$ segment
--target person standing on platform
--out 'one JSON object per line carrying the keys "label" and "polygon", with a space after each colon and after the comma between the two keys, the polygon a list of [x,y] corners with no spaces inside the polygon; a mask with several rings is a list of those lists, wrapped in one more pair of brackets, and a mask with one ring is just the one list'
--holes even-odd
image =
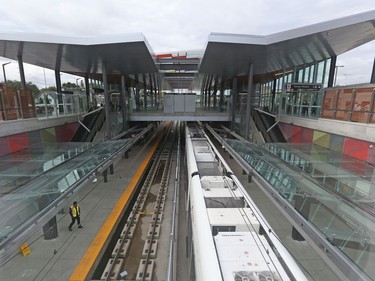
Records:
{"label": "person standing on platform", "polygon": [[302,115],[308,115],[308,111],[309,111],[308,107],[309,105],[307,101],[305,100],[303,100],[302,105]]}
{"label": "person standing on platform", "polygon": [[69,231],[72,231],[72,227],[74,224],[76,220],[78,224],[78,228],[83,228],[81,224],[80,223],[80,208],[79,204],[75,201],[70,207],[69,213],[71,217],[72,221],[69,226]]}

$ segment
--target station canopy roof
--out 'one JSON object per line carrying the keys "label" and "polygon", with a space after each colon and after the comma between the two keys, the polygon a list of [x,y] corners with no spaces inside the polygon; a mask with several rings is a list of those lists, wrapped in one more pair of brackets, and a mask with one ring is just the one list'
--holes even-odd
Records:
{"label": "station canopy roof", "polygon": [[339,55],[375,39],[375,10],[367,12],[299,28],[264,36],[212,33],[209,36],[199,71],[200,73],[213,74],[220,76],[224,81],[238,75],[248,73],[249,69],[249,63],[253,64],[254,75],[265,74],[319,61],[335,56]]}
{"label": "station canopy roof", "polygon": [[[199,73],[217,75],[223,80],[248,73],[250,62],[254,67],[254,75],[261,75],[279,72],[283,69],[289,69],[295,66],[304,65],[339,55],[350,50],[375,39],[375,10],[345,17],[321,23],[263,36],[214,33],[210,34],[199,68]],[[0,34],[0,56],[16,60],[21,56],[23,62],[54,70],[101,80],[103,71],[101,62],[106,62],[107,75],[154,73],[159,71],[160,66],[156,63],[157,59],[143,34],[139,33],[119,35],[102,35],[95,37],[71,37],[41,34],[11,33],[7,34]]]}
{"label": "station canopy roof", "polygon": [[108,75],[115,74],[131,74],[150,73],[158,71],[153,56],[153,52],[143,34],[139,33],[118,35],[112,35],[93,37],[69,37],[41,34],[30,34],[16,33],[12,34],[0,34],[0,56],[16,60],[22,55],[23,62],[54,70],[58,70],[75,75],[92,77],[96,74],[103,74],[102,61],[106,61],[106,71]]}

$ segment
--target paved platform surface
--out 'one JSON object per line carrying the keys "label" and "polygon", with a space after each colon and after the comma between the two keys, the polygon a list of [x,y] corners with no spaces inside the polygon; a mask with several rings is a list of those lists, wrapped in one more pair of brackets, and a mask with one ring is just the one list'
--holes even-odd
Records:
{"label": "paved platform surface", "polygon": [[76,223],[73,227],[71,232],[67,229],[70,222],[70,217],[68,213],[69,205],[65,206],[62,213],[57,214],[58,237],[51,240],[45,240],[42,230],[38,231],[28,242],[31,253],[24,257],[20,254],[17,254],[10,260],[0,268],[0,280],[67,280],[105,221],[120,196],[134,175],[145,156],[151,147],[138,145],[133,147],[129,155],[129,159],[121,158],[114,166],[114,174],[108,174],[108,182],[105,183],[102,176],[97,176],[97,181],[89,184],[83,188],[76,194],[72,196],[71,201],[78,201],[81,207],[81,224],[85,227],[79,230]]}

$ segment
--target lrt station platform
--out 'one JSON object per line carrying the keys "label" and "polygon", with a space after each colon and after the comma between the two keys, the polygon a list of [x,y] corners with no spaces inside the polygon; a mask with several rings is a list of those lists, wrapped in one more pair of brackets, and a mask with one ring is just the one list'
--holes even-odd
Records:
{"label": "lrt station platform", "polygon": [[206,107],[202,104],[196,101],[197,97],[195,94],[164,94],[163,101],[161,108],[146,109],[140,107],[139,111],[133,109],[128,113],[129,121],[144,122],[152,122],[156,120],[163,121],[190,121],[213,122],[211,121],[220,122],[230,122],[232,118],[229,105],[222,102],[217,106]]}
{"label": "lrt station platform", "polygon": [[[111,236],[131,199],[132,194],[148,165],[153,159],[153,152],[157,149],[158,137],[166,127],[166,122],[157,127],[153,127],[131,145],[128,139],[107,142],[96,145],[89,143],[75,143],[61,145],[51,148],[35,147],[18,154],[0,158],[3,185],[17,182],[22,186],[22,178],[30,182],[27,189],[10,187],[8,191],[4,191],[0,199],[2,213],[10,212],[10,219],[0,219],[2,243],[7,242],[1,254],[0,280],[86,280],[89,273],[96,266],[95,262],[102,248],[106,248],[107,238]],[[78,228],[76,223],[69,232],[68,226],[71,220],[68,210],[75,200],[81,207],[81,224],[84,228]],[[166,225],[160,230],[167,239],[159,239],[159,249],[169,249],[170,218],[165,218]],[[182,265],[177,275],[178,280],[189,280],[187,276],[185,255],[179,255]],[[173,194],[172,188],[169,188],[165,208],[171,209]],[[185,221],[180,221],[180,228],[185,240]],[[156,273],[162,276],[152,280],[164,280],[166,272]],[[169,183],[173,185],[173,172]],[[49,207],[45,209],[41,203]],[[59,190],[51,188],[58,186]],[[16,168],[9,168],[12,164]],[[168,262],[166,258],[165,268]],[[30,189],[31,184],[34,188]]]}
{"label": "lrt station platform", "polygon": [[[74,178],[84,177],[81,171],[64,178],[67,184],[63,185],[58,173],[52,168],[48,173],[47,165],[52,166],[63,159],[55,155],[64,155],[63,150],[57,149],[51,152],[49,161],[43,158],[44,154],[40,151],[39,156],[27,155],[46,170],[29,170],[29,174],[23,177],[36,177],[31,181],[37,189],[31,191],[15,190],[2,194],[1,203],[8,206],[0,209],[3,213],[10,212],[12,221],[1,219],[2,230],[9,229],[8,233],[1,232],[3,241],[10,240],[8,249],[1,253],[2,261],[0,268],[0,280],[85,280],[93,266],[102,246],[106,246],[106,239],[116,227],[118,220],[129,201],[130,191],[135,186],[152,157],[152,152],[156,149],[155,140],[152,136],[149,142],[146,137],[142,142],[127,146],[126,140],[105,143],[91,151],[87,143],[79,147],[70,147],[72,158],[65,163],[74,171],[87,170],[90,176],[85,179],[85,183],[73,190],[68,189],[74,185]],[[327,264],[307,242],[292,239],[292,225],[257,184],[257,181],[248,182],[248,175],[243,174],[243,167],[225,151],[224,147],[218,146],[218,149],[269,222],[282,242],[299,263],[310,280],[340,280]],[[175,267],[177,268],[176,281],[190,281],[186,256],[186,235],[187,231],[184,194],[185,180],[181,180],[179,188],[177,216],[178,226]],[[72,231],[67,230],[71,219],[67,211],[74,200],[79,202],[81,209],[81,223],[84,228],[79,230],[74,224]],[[60,179],[59,188],[67,188],[64,197],[51,208],[44,210],[41,206],[56,196],[56,191],[47,188],[54,178]],[[83,164],[84,157],[73,157],[74,152],[85,149],[91,154],[97,151],[98,157],[92,158],[102,160],[91,166],[93,170]],[[166,215],[161,231],[168,239],[160,239],[158,248],[167,250],[169,246],[170,224],[171,218]],[[6,166],[18,162],[21,168],[23,160],[20,154],[18,159],[2,159],[2,172]],[[173,202],[173,188],[169,188],[166,197],[166,209],[170,209]],[[166,280],[166,272],[160,272],[153,280]],[[12,228],[22,230],[15,239],[11,239]],[[13,170],[14,174],[19,176],[14,182],[22,182],[20,170]],[[156,130],[155,135],[160,134],[166,124],[162,123]],[[175,175],[171,172],[169,182],[170,187],[174,184]],[[30,213],[33,206],[36,210],[27,217],[25,207]],[[27,241],[26,249],[17,248]],[[83,169],[75,169],[71,167],[74,163]],[[19,223],[25,222],[25,226],[16,225],[17,218]],[[34,214],[46,212],[38,218]],[[120,143],[125,149],[119,150]],[[112,157],[113,162],[105,162]],[[30,217],[36,218],[30,223]],[[8,169],[8,177],[12,176]],[[23,166],[24,171],[28,167]],[[55,157],[50,157],[54,153]]]}

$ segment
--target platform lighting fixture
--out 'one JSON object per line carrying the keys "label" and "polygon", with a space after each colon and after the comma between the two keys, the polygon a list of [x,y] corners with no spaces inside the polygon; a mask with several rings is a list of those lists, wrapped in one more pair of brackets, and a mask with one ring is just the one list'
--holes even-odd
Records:
{"label": "platform lighting fixture", "polygon": [[288,71],[276,73],[274,76],[279,76],[289,74],[293,72],[293,70],[288,70]]}
{"label": "platform lighting fixture", "polygon": [[7,82],[5,70],[5,66],[11,63],[12,62],[9,62],[2,64],[3,73],[5,86],[7,86]]}

